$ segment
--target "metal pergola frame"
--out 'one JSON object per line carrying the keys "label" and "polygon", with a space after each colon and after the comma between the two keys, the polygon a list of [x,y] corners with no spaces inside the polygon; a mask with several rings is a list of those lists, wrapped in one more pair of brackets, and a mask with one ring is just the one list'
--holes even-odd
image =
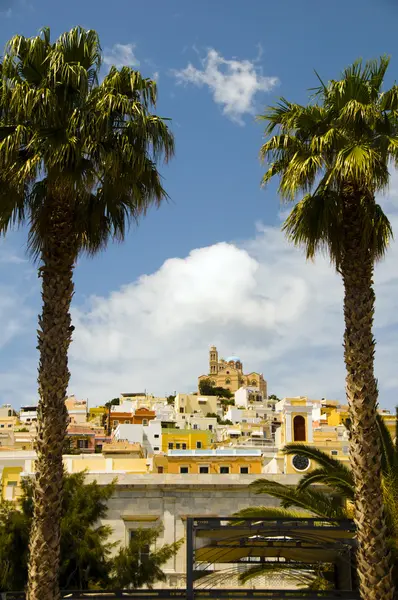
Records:
{"label": "metal pergola frame", "polygon": [[[61,598],[71,600],[227,600],[243,600],[247,599],[260,600],[359,600],[358,590],[350,589],[336,589],[331,591],[290,589],[205,588],[195,587],[195,570],[197,555],[196,540],[200,538],[210,540],[209,548],[214,547],[221,548],[223,552],[239,549],[247,553],[256,552],[269,559],[266,552],[273,554],[277,550],[278,557],[294,552],[317,552],[322,561],[322,552],[333,550],[338,555],[345,547],[350,555],[355,546],[355,526],[351,520],[334,520],[317,518],[271,519],[232,517],[186,517],[186,589],[152,589],[93,591],[61,591]],[[311,568],[311,561],[296,560],[286,563],[286,568]],[[0,595],[4,600],[25,600],[25,592],[9,592]],[[228,563],[242,563],[242,557],[235,559],[232,552],[232,558],[227,556]],[[349,558],[343,566],[353,572],[353,566]],[[257,535],[259,539],[250,541],[251,537]],[[250,564],[261,564],[257,561]]]}
{"label": "metal pergola frame", "polygon": [[[305,568],[310,562],[307,557],[315,554],[315,559],[311,562],[334,564],[336,573],[337,560],[345,556],[343,567],[349,574],[350,582],[354,571],[350,555],[355,547],[355,526],[352,520],[336,520],[316,518],[266,519],[246,517],[187,517],[186,522],[186,573],[187,581],[186,600],[197,600],[201,598],[228,598],[233,599],[256,598],[260,599],[275,598],[341,598],[352,600],[360,597],[355,589],[339,589],[328,591],[291,590],[229,589],[201,589],[195,586],[195,578],[201,573],[196,569],[204,559],[210,563],[249,564],[255,565],[264,562],[280,562],[281,557],[286,558],[286,568]],[[197,549],[197,541],[201,538],[205,545]],[[288,556],[297,555],[293,560]],[[349,588],[355,587],[349,583]],[[255,560],[250,561],[251,555]]]}

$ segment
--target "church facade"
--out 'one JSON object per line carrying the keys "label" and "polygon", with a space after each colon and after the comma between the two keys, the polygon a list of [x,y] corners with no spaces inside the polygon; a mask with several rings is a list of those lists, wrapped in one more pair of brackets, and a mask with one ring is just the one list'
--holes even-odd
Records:
{"label": "church facade", "polygon": [[198,384],[205,379],[210,379],[212,383],[215,387],[221,387],[229,390],[233,393],[242,387],[251,387],[259,389],[264,398],[267,396],[267,384],[262,374],[254,372],[243,374],[243,366],[239,357],[235,356],[230,356],[225,359],[219,358],[217,348],[212,346],[209,352],[209,374],[199,376],[198,380]]}

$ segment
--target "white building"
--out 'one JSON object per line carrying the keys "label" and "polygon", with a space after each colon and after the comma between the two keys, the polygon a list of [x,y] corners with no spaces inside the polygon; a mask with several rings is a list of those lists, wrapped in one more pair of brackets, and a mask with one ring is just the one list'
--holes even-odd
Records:
{"label": "white building", "polygon": [[19,418],[22,423],[26,424],[30,424],[37,421],[37,405],[32,405],[30,406],[21,406],[20,411]]}
{"label": "white building", "polygon": [[175,410],[173,405],[167,403],[167,402],[163,404],[159,403],[154,405],[153,409],[156,414],[156,419],[160,421],[170,422],[174,422],[176,418]]}
{"label": "white building", "polygon": [[162,449],[162,432],[161,421],[154,419],[148,422],[148,425],[136,424],[119,424],[113,432],[113,437],[118,441],[127,441],[130,443],[139,443],[144,449],[147,456],[154,454],[160,453]]}
{"label": "white building", "polygon": [[190,429],[205,431],[205,430],[212,431],[216,431],[217,427],[217,417],[205,417],[200,414],[192,414],[184,415],[176,414],[176,424],[178,428],[185,429]]}
{"label": "white building", "polygon": [[263,418],[259,414],[255,409],[248,409],[240,408],[233,406],[229,406],[227,411],[225,414],[225,419],[229,420],[233,423],[244,423],[257,424],[261,422]]}

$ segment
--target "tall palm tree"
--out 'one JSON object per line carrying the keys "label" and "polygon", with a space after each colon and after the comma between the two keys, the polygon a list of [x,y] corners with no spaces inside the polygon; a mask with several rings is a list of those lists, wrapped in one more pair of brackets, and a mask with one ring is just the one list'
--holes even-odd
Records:
{"label": "tall palm tree", "polygon": [[351,431],[350,456],[355,483],[355,519],[359,544],[358,569],[362,598],[390,600],[394,593],[391,576],[390,559],[385,539],[386,529],[383,504],[381,500],[380,448],[376,442],[376,413],[378,393],[374,370],[375,341],[372,332],[375,296],[373,288],[374,262],[383,257],[392,234],[389,221],[375,199],[376,193],[388,186],[390,160],[398,161],[398,130],[397,123],[398,87],[383,93],[382,84],[389,62],[387,58],[365,63],[357,62],[343,72],[341,80],[319,85],[309,106],[294,104],[284,99],[275,107],[271,107],[261,118],[267,122],[265,131],[267,139],[261,149],[261,158],[269,165],[263,179],[264,185],[274,176],[279,176],[279,191],[283,199],[294,200],[303,194],[284,224],[284,230],[294,243],[305,248],[308,258],[313,258],[318,251],[326,251],[343,279],[345,328],[344,339],[346,374],[346,390],[352,426]]}
{"label": "tall palm tree", "polygon": [[166,196],[157,167],[159,158],[170,159],[174,149],[173,137],[163,119],[151,113],[156,101],[156,84],[130,68],[111,68],[100,84],[98,78],[101,62],[101,49],[97,32],[76,27],[52,42],[48,28],[32,39],[17,35],[8,42],[1,64],[0,115],[0,228],[4,232],[14,224],[28,224],[30,252],[40,261],[39,274],[42,280],[42,313],[39,319],[38,346],[40,357],[38,378],[39,397],[34,521],[31,533],[28,600],[55,600],[59,598],[58,577],[63,464],[62,451],[67,424],[67,414],[64,402],[69,381],[68,352],[73,330],[70,307],[74,289],[73,272],[78,256],[83,252],[92,255],[105,247],[110,239],[123,240],[130,220],[138,221],[152,205],[159,205]]}

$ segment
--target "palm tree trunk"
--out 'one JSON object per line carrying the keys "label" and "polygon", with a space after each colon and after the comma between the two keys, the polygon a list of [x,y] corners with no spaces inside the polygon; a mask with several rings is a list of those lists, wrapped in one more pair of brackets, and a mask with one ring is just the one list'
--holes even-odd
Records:
{"label": "palm tree trunk", "polygon": [[374,375],[375,340],[372,333],[375,298],[373,286],[373,258],[370,250],[364,250],[361,246],[362,230],[359,215],[359,202],[354,196],[345,201],[344,228],[344,254],[341,266],[345,292],[344,301],[345,330],[344,339],[344,352],[346,368],[346,390],[351,424],[350,457],[355,483],[355,496],[354,511],[358,542],[357,565],[361,595],[364,600],[393,600],[394,594],[390,554],[387,544],[386,524],[382,499],[381,460],[376,419],[378,399],[377,382]]}
{"label": "palm tree trunk", "polygon": [[38,428],[35,444],[37,454],[34,496],[34,515],[30,540],[30,552],[27,600],[56,600],[60,598],[59,587],[60,523],[62,506],[63,470],[62,454],[68,421],[65,399],[70,375],[68,368],[68,351],[73,329],[71,325],[70,306],[73,294],[73,270],[75,259],[75,245],[69,211],[55,205],[48,221],[45,244],[41,254],[42,264],[41,270],[42,282],[42,314],[39,318],[38,347],[40,354],[38,382],[39,386]]}

